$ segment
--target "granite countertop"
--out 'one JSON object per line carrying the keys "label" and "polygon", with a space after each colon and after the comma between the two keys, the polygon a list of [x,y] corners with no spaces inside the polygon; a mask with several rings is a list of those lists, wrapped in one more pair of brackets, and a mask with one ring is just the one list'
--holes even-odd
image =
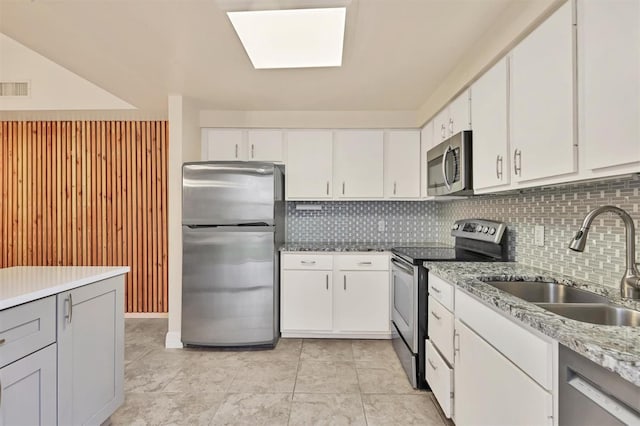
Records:
{"label": "granite countertop", "polygon": [[495,308],[510,315],[516,320],[525,324],[558,341],[562,344],[640,387],[640,327],[608,326],[593,324],[572,320],[558,315],[504,292],[481,281],[499,280],[508,281],[553,281],[570,286],[579,287],[609,297],[612,303],[640,310],[640,301],[635,301],[622,299],[617,289],[580,281],[568,276],[514,263],[446,262],[425,262],[425,266],[433,273],[465,290]]}
{"label": "granite countertop", "polygon": [[131,269],[127,267],[82,266],[20,266],[0,269],[0,310],[9,308],[95,282],[127,273]]}
{"label": "granite countertop", "polygon": [[280,247],[280,251],[287,252],[302,252],[307,251],[330,252],[372,252],[389,251],[395,247],[450,247],[450,244],[434,242],[354,242],[332,241],[326,242],[286,242]]}

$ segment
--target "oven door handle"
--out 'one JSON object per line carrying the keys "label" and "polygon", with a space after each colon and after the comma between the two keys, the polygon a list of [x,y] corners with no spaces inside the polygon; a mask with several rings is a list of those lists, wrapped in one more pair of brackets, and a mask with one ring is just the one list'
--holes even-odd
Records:
{"label": "oven door handle", "polygon": [[443,155],[442,164],[442,172],[445,186],[446,186],[448,190],[451,190],[451,185],[448,179],[447,172],[446,164],[447,158],[449,153],[453,151],[453,148],[449,145]]}
{"label": "oven door handle", "polygon": [[413,275],[413,269],[405,265],[404,262],[394,259],[396,258],[391,258],[391,262],[395,265],[394,266],[406,273],[410,275]]}

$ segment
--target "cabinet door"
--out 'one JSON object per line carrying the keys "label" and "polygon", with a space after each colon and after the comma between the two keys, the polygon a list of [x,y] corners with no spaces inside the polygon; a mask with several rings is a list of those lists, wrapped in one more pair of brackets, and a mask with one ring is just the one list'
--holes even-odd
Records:
{"label": "cabinet door", "polygon": [[383,130],[344,130],[336,132],[334,146],[335,182],[338,186],[337,198],[383,198]]}
{"label": "cabinet door", "polygon": [[385,197],[392,198],[418,198],[420,194],[420,133],[415,130],[397,130],[386,132],[384,144],[384,191]]}
{"label": "cabinet door", "polygon": [[552,396],[519,369],[479,336],[457,319],[455,325],[459,348],[455,360],[455,395],[454,410],[455,422],[457,426],[474,425],[551,425],[553,412]]}
{"label": "cabinet door", "polygon": [[475,190],[510,184],[510,159],[508,147],[507,109],[508,101],[508,74],[507,59],[503,58],[472,85],[472,93],[471,106],[473,117],[473,184]]}
{"label": "cabinet door", "polygon": [[580,0],[578,4],[578,55],[579,109],[580,113],[579,138],[581,148],[584,152],[584,164],[587,169],[594,170],[637,162],[640,162],[640,77],[640,4],[637,0]]}
{"label": "cabinet door", "polygon": [[466,90],[452,101],[449,106],[449,120],[447,124],[448,135],[450,136],[465,130],[471,130],[470,99],[470,90]]}
{"label": "cabinet door", "polygon": [[331,131],[317,130],[319,131],[287,131],[286,183],[287,188],[286,199],[321,199],[332,198],[332,145],[333,137]]}
{"label": "cabinet door", "polygon": [[124,377],[124,277],[120,276],[84,286],[58,295],[58,423],[62,425],[91,424],[100,424],[110,416],[124,401],[123,383]]}
{"label": "cabinet door", "polygon": [[567,2],[512,50],[510,65],[511,75],[511,143],[514,174],[513,178],[516,182],[551,177],[575,172],[576,168],[574,140],[574,85],[572,2]]}
{"label": "cabinet door", "polygon": [[248,160],[251,161],[278,162],[282,162],[282,147],[283,135],[281,130],[248,130],[247,139],[248,137]]}
{"label": "cabinet door", "polygon": [[282,272],[281,285],[281,331],[293,330],[300,331],[306,330],[311,331],[330,331],[332,327],[331,295],[332,289],[332,271],[327,271],[286,270]]}
{"label": "cabinet door", "polygon": [[4,426],[25,425],[33,426],[40,425],[56,425],[56,344],[51,345],[0,369],[0,425]]}
{"label": "cabinet door", "polygon": [[421,175],[420,179],[421,195],[422,199],[428,197],[427,191],[428,187],[427,164],[427,152],[435,145],[434,132],[434,122],[433,120],[429,122],[422,128],[420,138],[421,147],[420,160]]}
{"label": "cabinet door", "polygon": [[202,149],[208,155],[202,160],[222,161],[247,160],[247,154],[245,134],[244,130],[235,129],[207,129],[203,132],[206,134],[206,150]]}
{"label": "cabinet door", "polygon": [[389,271],[342,271],[337,274],[337,280],[334,284],[334,331],[367,332],[389,332],[389,317],[390,304],[389,297]]}

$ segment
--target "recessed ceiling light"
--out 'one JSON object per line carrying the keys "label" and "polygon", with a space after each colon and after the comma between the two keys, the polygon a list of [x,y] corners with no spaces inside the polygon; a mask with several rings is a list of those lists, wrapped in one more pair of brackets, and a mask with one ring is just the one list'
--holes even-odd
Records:
{"label": "recessed ceiling light", "polygon": [[255,69],[326,67],[341,67],[344,36],[346,7],[330,8],[246,11],[226,12],[246,51]]}

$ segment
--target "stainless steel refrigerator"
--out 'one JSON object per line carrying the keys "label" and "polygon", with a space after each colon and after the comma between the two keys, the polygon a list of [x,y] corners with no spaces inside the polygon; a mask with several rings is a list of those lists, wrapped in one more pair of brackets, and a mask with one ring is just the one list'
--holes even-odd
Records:
{"label": "stainless steel refrigerator", "polygon": [[279,246],[284,240],[284,176],[282,168],[271,163],[237,162],[195,162],[183,164],[182,221],[183,253],[182,284],[182,343],[190,345],[229,347],[267,345],[275,346],[279,335]]}

